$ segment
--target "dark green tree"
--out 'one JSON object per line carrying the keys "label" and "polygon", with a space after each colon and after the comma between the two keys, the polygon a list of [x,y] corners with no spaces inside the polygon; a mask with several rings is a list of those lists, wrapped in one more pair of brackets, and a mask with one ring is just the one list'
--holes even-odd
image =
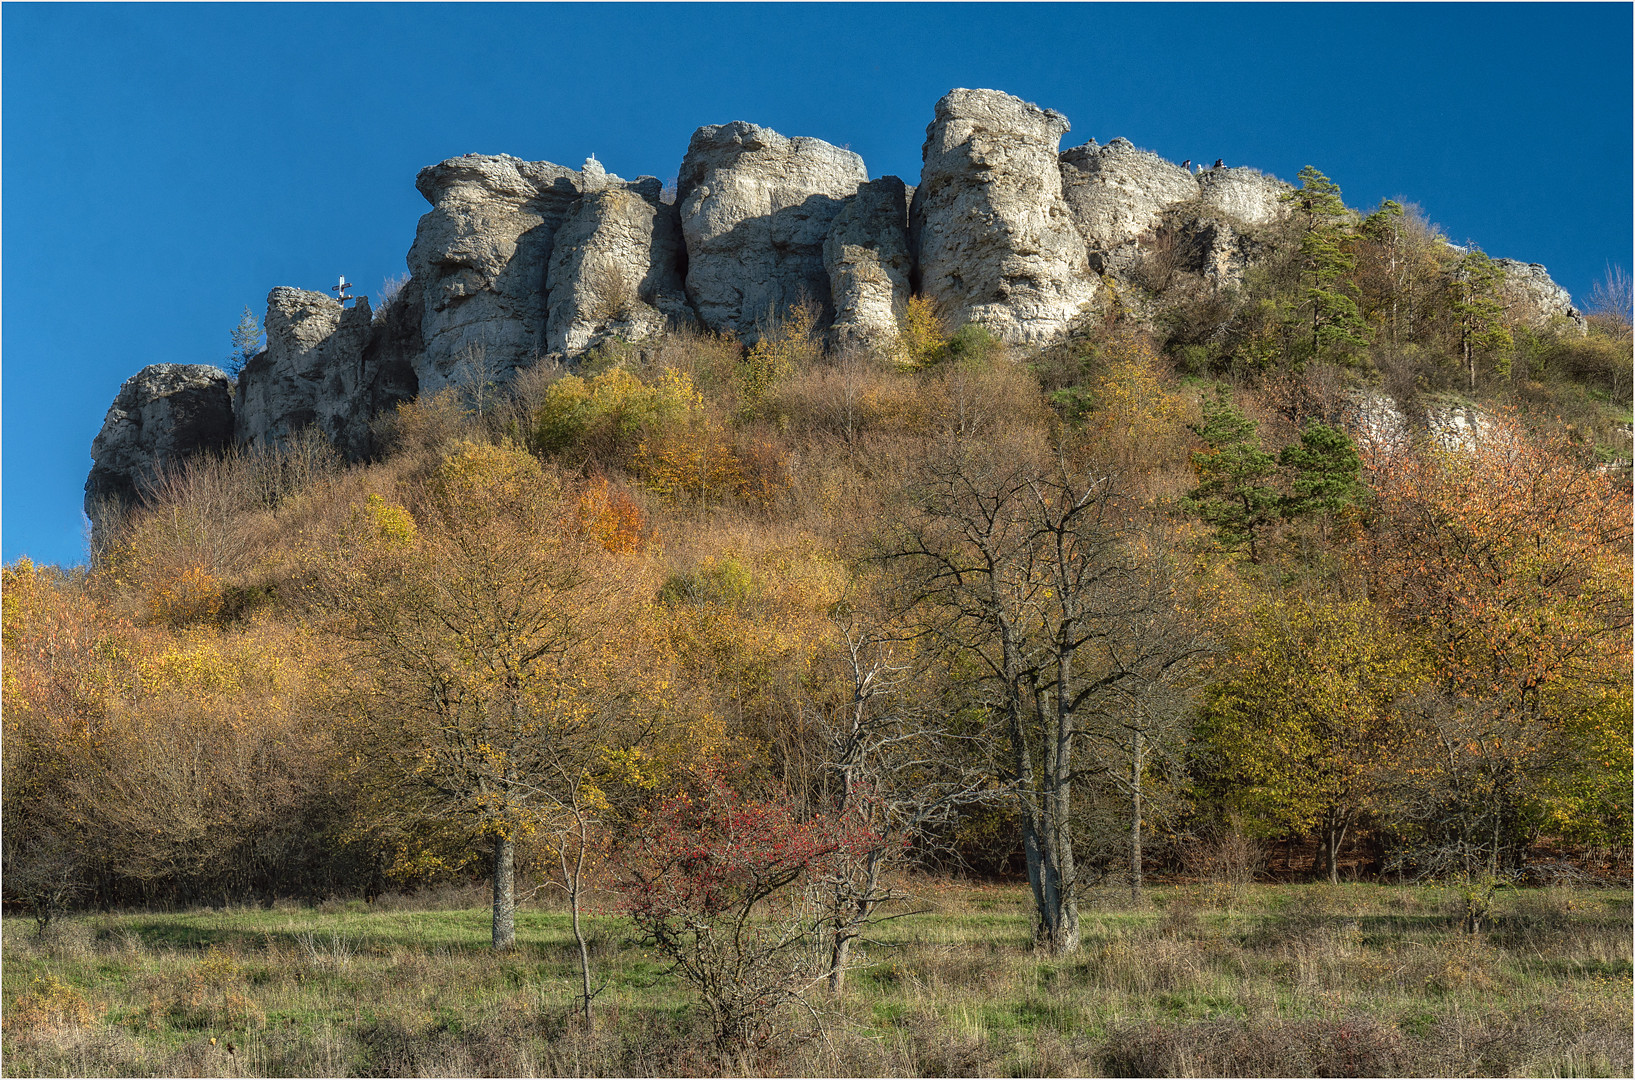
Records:
{"label": "dark green tree", "polygon": [[1200,484],[1186,496],[1185,506],[1214,528],[1220,545],[1228,551],[1247,550],[1251,562],[1259,563],[1260,551],[1256,535],[1279,517],[1280,496],[1271,482],[1277,467],[1277,458],[1261,449],[1257,424],[1233,405],[1228,392],[1221,389],[1214,401],[1203,401],[1203,423],[1191,429],[1209,445],[1207,450],[1193,452],[1192,463]]}
{"label": "dark green tree", "polygon": [[1301,279],[1304,285],[1301,315],[1310,328],[1309,353],[1312,359],[1333,359],[1368,344],[1368,329],[1352,294],[1351,276],[1356,266],[1350,213],[1343,204],[1339,187],[1318,170],[1308,165],[1298,174],[1302,187],[1283,196],[1293,206],[1295,222],[1300,238]]}
{"label": "dark green tree", "polygon": [[[1513,337],[1503,321],[1505,312],[1498,290],[1504,279],[1503,270],[1476,246],[1468,246],[1454,263],[1451,272],[1449,310],[1453,316],[1458,333],[1461,356],[1467,371],[1471,392],[1476,388],[1478,359],[1509,349],[1513,344]],[[1508,363],[1502,363],[1502,372],[1508,375]]]}
{"label": "dark green tree", "polygon": [[1279,464],[1290,473],[1288,493],[1280,500],[1284,518],[1318,515],[1330,517],[1359,502],[1365,489],[1360,477],[1361,461],[1356,445],[1343,430],[1313,421],[1302,430],[1299,442],[1285,447],[1279,455]]}

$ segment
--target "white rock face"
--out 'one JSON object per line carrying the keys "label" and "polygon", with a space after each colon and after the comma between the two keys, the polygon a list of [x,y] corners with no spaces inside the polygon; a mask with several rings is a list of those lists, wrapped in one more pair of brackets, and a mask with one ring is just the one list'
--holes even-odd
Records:
{"label": "white rock face", "polygon": [[1207,169],[1197,175],[1198,188],[1205,210],[1226,216],[1248,226],[1263,226],[1272,224],[1286,216],[1289,206],[1282,201],[1282,196],[1293,189],[1291,185],[1250,167]]}
{"label": "white rock face", "polygon": [[977,322],[1007,342],[1029,344],[1048,341],[1084,313],[1097,296],[1100,284],[1090,273],[1086,249],[1062,194],[1058,141],[1070,127],[1064,116],[997,91],[955,89],[938,102],[923,150],[924,165],[911,216],[911,244],[917,256],[920,291],[934,300],[950,323]]}
{"label": "white rock face", "polygon": [[710,329],[756,337],[756,324],[805,299],[817,303],[822,311],[820,326],[829,323],[834,311],[822,248],[831,224],[847,198],[869,179],[861,156],[813,138],[787,138],[769,129],[742,121],[699,128],[692,137],[678,177],[678,202],[687,255],[686,293],[703,324]]}
{"label": "white rock face", "polygon": [[[462,368],[483,368],[487,376],[499,379],[546,353],[546,274],[555,233],[579,200],[587,179],[576,171],[546,162],[529,162],[507,156],[464,155],[421,170],[415,185],[434,208],[421,218],[408,259],[412,277],[421,283],[425,300],[422,321],[423,352],[415,367],[421,392],[435,392],[460,377]],[[606,184],[606,174],[591,177],[591,186]]]}
{"label": "white rock face", "polygon": [[1199,196],[1199,184],[1191,174],[1151,152],[1139,149],[1127,140],[1119,137],[1103,147],[1091,142],[1060,154],[1064,198],[1077,228],[1087,244],[1091,265],[1100,271],[1103,255],[1132,242],[1158,226],[1166,209]]}
{"label": "white rock face", "polygon": [[1556,319],[1568,320],[1581,334],[1588,331],[1583,314],[1574,306],[1570,294],[1551,279],[1545,267],[1539,264],[1505,258],[1492,260],[1505,273],[1500,291],[1512,316],[1527,325],[1542,329]]}
{"label": "white rock face", "polygon": [[833,336],[836,345],[879,343],[891,339],[897,331],[897,317],[909,298],[912,266],[908,246],[908,190],[899,178],[890,176],[862,185],[835,217],[823,246],[823,257],[835,309]]}
{"label": "white rock face", "polygon": [[201,452],[225,449],[233,439],[232,383],[224,371],[209,365],[157,364],[147,366],[124,382],[91,446],[92,466],[85,487],[84,508],[94,527],[100,527],[110,513],[141,503],[153,481],[167,468]]}
{"label": "white rock face", "polygon": [[[667,326],[695,321],[686,300],[680,270],[682,252],[679,217],[675,207],[660,202],[660,181],[646,177],[629,185],[616,184],[587,192],[557,230],[546,279],[548,316],[545,342],[549,352],[576,355],[612,337],[636,342],[660,334]],[[588,162],[584,174],[589,179],[594,161]]]}
{"label": "white rock face", "polygon": [[237,441],[246,445],[273,445],[314,424],[344,456],[357,459],[370,453],[369,422],[378,410],[414,394],[416,386],[407,357],[394,355],[382,340],[367,298],[358,298],[350,309],[321,293],[280,286],[269,293],[266,319],[267,347],[240,372],[235,405]]}

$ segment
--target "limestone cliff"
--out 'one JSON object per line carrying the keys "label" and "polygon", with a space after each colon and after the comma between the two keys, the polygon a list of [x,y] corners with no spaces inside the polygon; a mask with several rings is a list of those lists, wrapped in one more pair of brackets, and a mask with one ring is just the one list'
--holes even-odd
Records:
{"label": "limestone cliff", "polygon": [[[949,323],[977,322],[1022,348],[1048,343],[1098,311],[1105,280],[1137,318],[1156,309],[1175,283],[1206,292],[1233,283],[1274,244],[1289,185],[1249,167],[1184,169],[1121,138],[1060,150],[1068,118],[1000,91],[955,89],[937,102],[926,135],[917,187],[890,176],[871,180],[860,156],[815,138],[788,137],[744,120],[698,128],[679,166],[677,199],[668,202],[652,176],[623,181],[590,157],[579,170],[502,155],[467,154],[421,169],[414,183],[429,204],[408,251],[409,282],[377,312],[361,298],[351,308],[322,293],[278,287],[268,295],[266,350],[246,365],[235,386],[213,367],[159,364],[126,381],[93,445],[86,506],[94,519],[103,503],[129,505],[171,463],[230,444],[274,445],[311,424],[352,460],[370,456],[373,418],[401,401],[465,381],[504,382],[519,368],[546,357],[570,363],[609,340],[640,341],[673,326],[695,325],[749,339],[793,303],[812,302],[831,345],[862,348],[889,340],[911,293],[932,298]],[[1538,265],[1499,259],[1513,318],[1536,325],[1583,317]]]}

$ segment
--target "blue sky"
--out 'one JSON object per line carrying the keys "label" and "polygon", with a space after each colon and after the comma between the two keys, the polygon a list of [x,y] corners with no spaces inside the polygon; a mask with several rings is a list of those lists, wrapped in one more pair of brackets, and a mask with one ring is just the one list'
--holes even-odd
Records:
{"label": "blue sky", "polygon": [[1611,263],[1631,267],[1631,5],[1395,5],[42,5],[7,3],[0,11],[3,119],[0,236],[0,555],[71,564],[84,558],[80,505],[90,443],[122,381],[150,362],[221,363],[243,306],[262,312],[267,291],[278,284],[325,290],[343,272],[369,294],[403,267],[424,202],[412,186],[418,168],[464,152],[504,153],[577,167],[591,152],[617,174],[673,177],[695,127],[741,119],[851,147],[875,174],[918,179],[921,143],[936,100],[953,86],[999,88],[1064,113],[1074,125],[1063,147],[1122,135],[1167,157],[1253,165],[1288,179],[1312,163],[1341,185],[1348,204],[1367,208],[1390,196],[1416,202],[1457,241],[1474,240],[1491,254],[1540,262],[1580,300]]}

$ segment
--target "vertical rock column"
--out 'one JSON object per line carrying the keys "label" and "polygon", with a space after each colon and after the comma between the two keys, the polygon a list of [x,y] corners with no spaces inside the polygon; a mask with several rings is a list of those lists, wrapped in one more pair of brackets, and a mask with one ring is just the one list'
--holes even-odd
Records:
{"label": "vertical rock column", "polygon": [[826,326],[835,315],[823,249],[830,226],[846,200],[868,179],[862,157],[814,138],[790,138],[747,122],[698,128],[691,140],[678,177],[681,221],[688,259],[686,294],[707,328],[755,337],[757,324],[804,299],[820,305],[820,325]]}
{"label": "vertical rock column", "polygon": [[937,103],[934,121],[928,126],[921,183],[915,193],[911,235],[918,269],[919,291],[935,300],[950,323],[978,322],[1004,340],[1014,343],[1040,343],[1063,331],[1097,296],[1099,283],[1089,272],[1086,248],[1063,199],[1059,157],[1059,139],[1070,127],[1064,116],[998,91],[955,89]]}
{"label": "vertical rock column", "polygon": [[420,391],[432,393],[463,377],[461,368],[483,368],[476,376],[503,382],[516,369],[546,353],[546,275],[555,233],[581,198],[583,179],[577,171],[545,162],[530,162],[507,156],[464,155],[421,170],[415,184],[433,208],[421,218],[407,262],[423,293],[422,351],[416,370]]}
{"label": "vertical rock column", "polygon": [[359,298],[350,310],[325,294],[280,286],[269,293],[266,321],[267,348],[246,364],[238,380],[236,438],[243,445],[273,445],[314,424],[338,449],[356,458],[367,448],[351,444],[367,441],[362,358],[371,333],[372,313],[367,298]]}
{"label": "vertical rock column", "polygon": [[909,297],[911,266],[907,240],[907,190],[900,178],[889,176],[862,185],[835,217],[823,247],[824,264],[828,272],[835,312],[833,336],[837,345],[881,344],[896,333],[898,315]]}
{"label": "vertical rock column", "polygon": [[[661,183],[653,177],[644,177],[625,185],[614,178],[598,190],[588,190],[557,232],[547,274],[548,315],[546,339],[550,352],[574,356],[610,338],[638,341],[660,334],[667,326],[694,322],[682,286],[680,222],[676,207],[660,201]],[[583,175],[590,181],[593,162],[587,162]]]}

